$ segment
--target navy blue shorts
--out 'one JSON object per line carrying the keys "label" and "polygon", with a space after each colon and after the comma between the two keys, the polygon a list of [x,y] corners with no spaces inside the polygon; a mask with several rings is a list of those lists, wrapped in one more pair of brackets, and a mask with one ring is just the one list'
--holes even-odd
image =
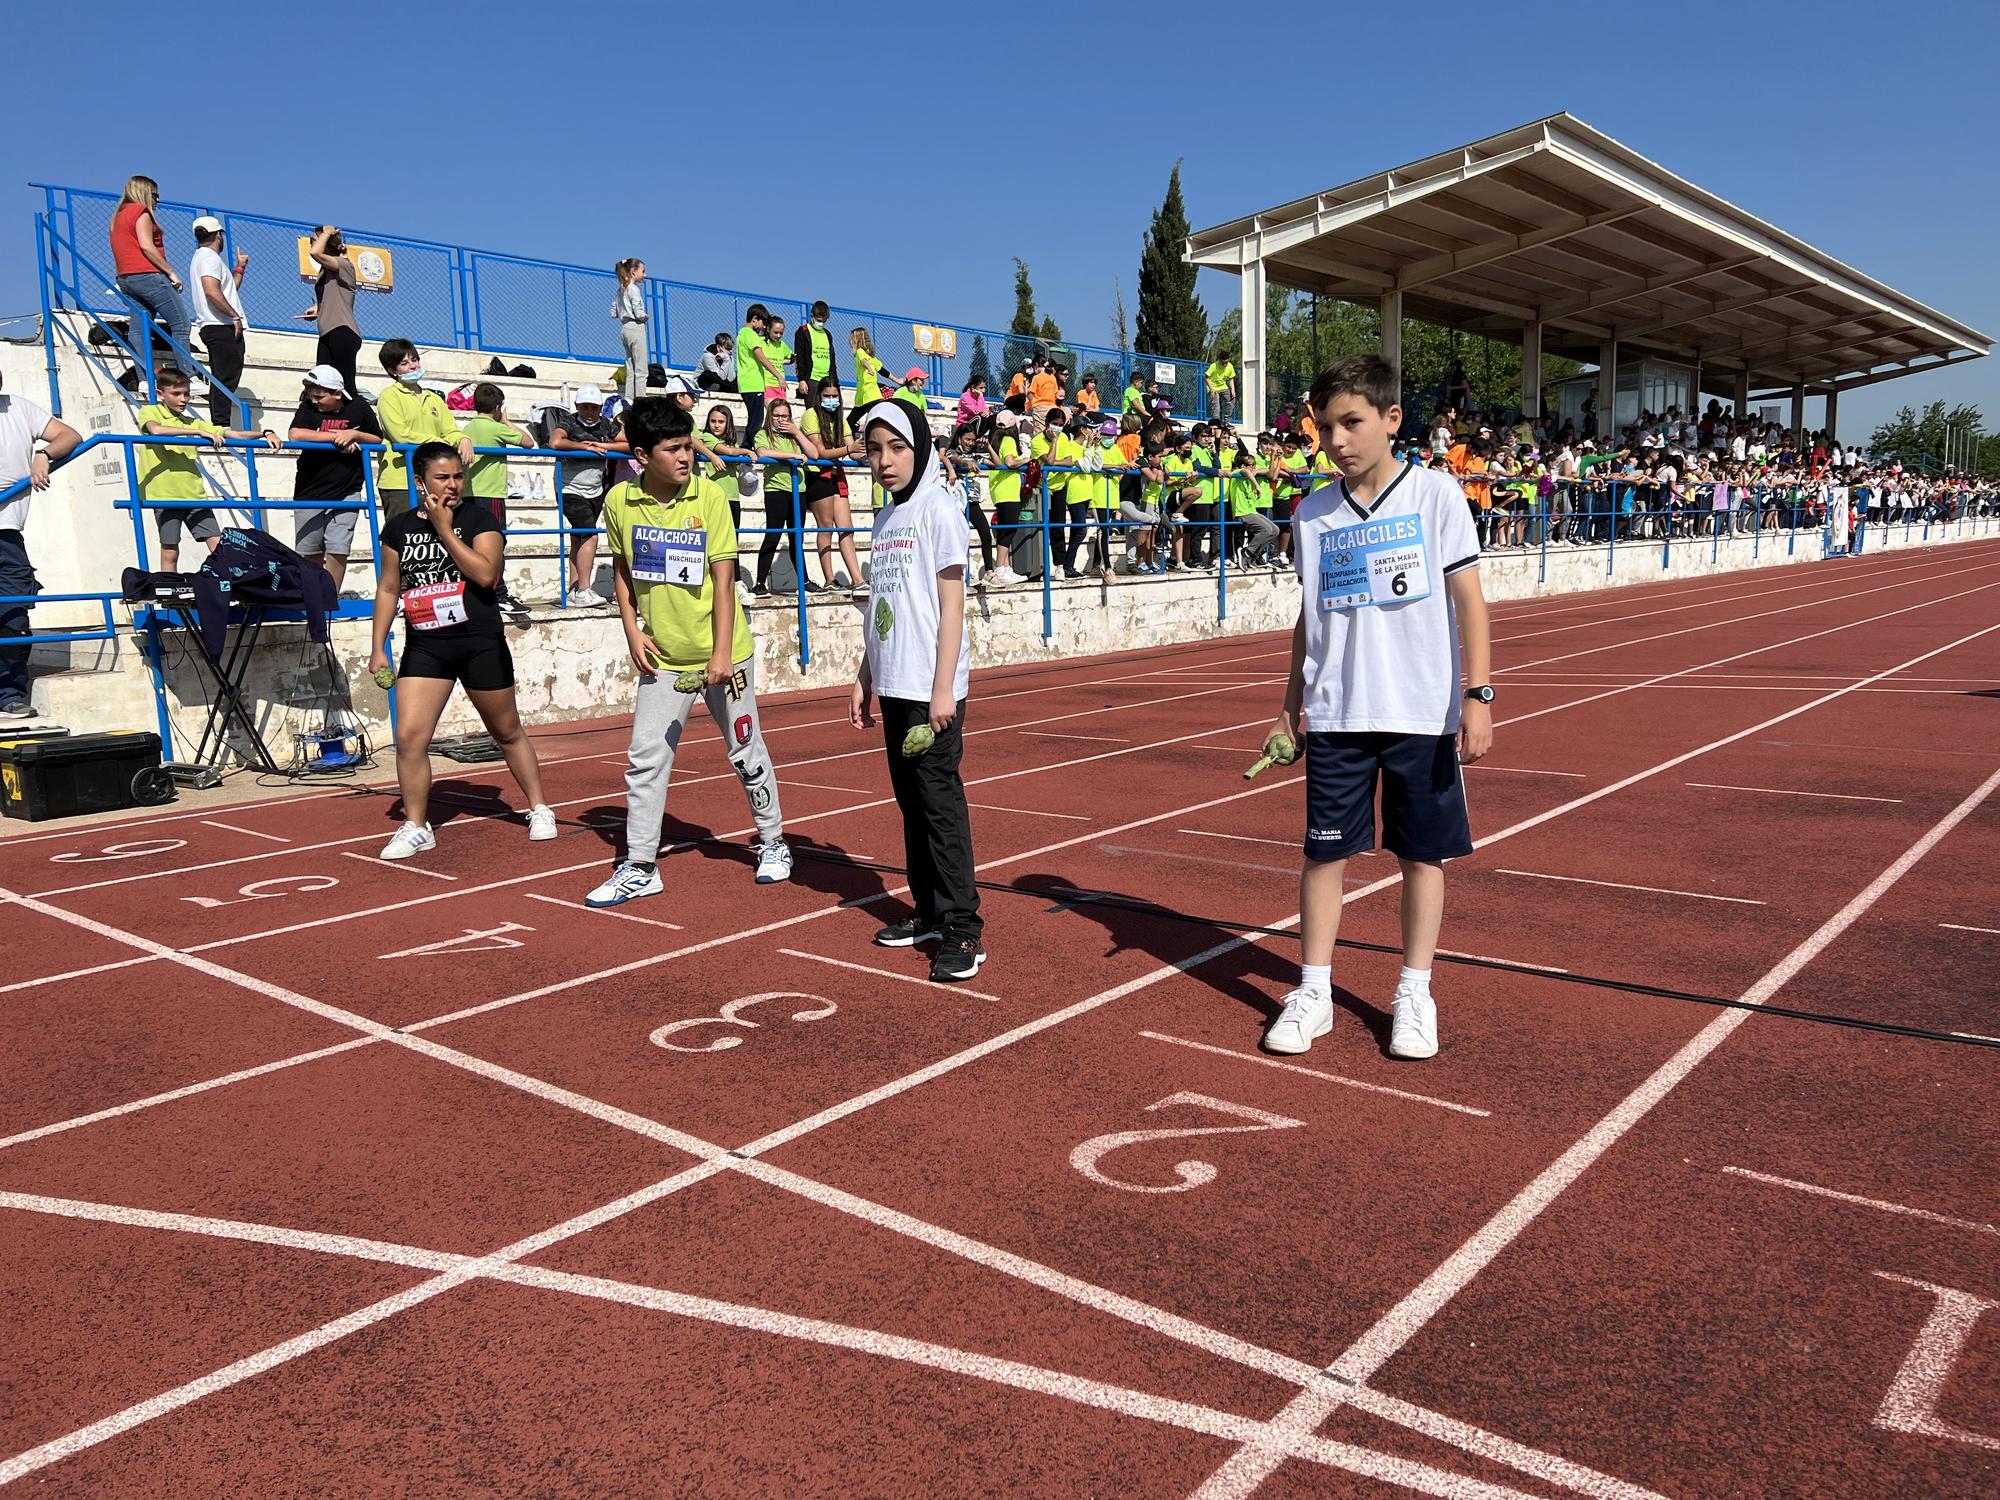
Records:
{"label": "navy blue shorts", "polygon": [[1378,777],[1382,788],[1383,846],[1393,854],[1412,861],[1435,862],[1472,853],[1468,813],[1454,735],[1363,733],[1306,733],[1307,794],[1305,857],[1318,861],[1338,860],[1371,850],[1376,846],[1374,808]]}

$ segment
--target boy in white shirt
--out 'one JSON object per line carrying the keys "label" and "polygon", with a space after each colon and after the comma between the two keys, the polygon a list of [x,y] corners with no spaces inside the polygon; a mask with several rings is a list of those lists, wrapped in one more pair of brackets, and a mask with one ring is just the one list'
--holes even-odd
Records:
{"label": "boy in white shirt", "polygon": [[[1375,783],[1383,781],[1383,843],[1402,865],[1403,967],[1393,1001],[1390,1055],[1415,1061],[1437,1053],[1436,1009],[1428,987],[1443,912],[1444,860],[1472,852],[1460,766],[1483,757],[1491,746],[1490,628],[1478,572],[1480,549],[1468,508],[1451,477],[1396,461],[1389,445],[1402,420],[1395,371],[1377,355],[1356,355],[1321,373],[1307,396],[1323,448],[1343,477],[1303,499],[1293,514],[1294,552],[1304,588],[1284,706],[1273,732],[1292,738],[1305,731],[1307,814],[1301,890],[1303,973],[1263,1038],[1267,1051],[1299,1054],[1332,1028],[1331,967],[1340,920],[1346,859],[1375,847]],[[1461,705],[1461,648],[1468,682]]]}

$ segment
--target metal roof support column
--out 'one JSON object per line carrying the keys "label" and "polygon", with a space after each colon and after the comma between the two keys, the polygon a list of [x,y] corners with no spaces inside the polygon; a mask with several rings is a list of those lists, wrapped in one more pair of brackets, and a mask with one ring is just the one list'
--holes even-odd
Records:
{"label": "metal roof support column", "polygon": [[1749,374],[1747,370],[1738,372],[1735,379],[1734,394],[1734,417],[1739,421],[1747,418],[1749,414],[1750,390]]}
{"label": "metal roof support column", "polygon": [[1241,325],[1242,339],[1240,381],[1241,404],[1238,419],[1241,426],[1253,432],[1265,431],[1267,380],[1266,272],[1262,259],[1246,260],[1242,268],[1241,281],[1242,304]]}
{"label": "metal roof support column", "polygon": [[1598,438],[1605,447],[1614,447],[1619,436],[1616,419],[1617,345],[1615,339],[1599,344],[1597,397],[1598,411]]}
{"label": "metal roof support column", "polygon": [[1402,378],[1402,316],[1403,298],[1400,290],[1387,290],[1381,296],[1380,355],[1394,368],[1399,392]]}
{"label": "metal roof support column", "polygon": [[1538,320],[1524,324],[1522,348],[1521,393],[1520,405],[1523,416],[1532,421],[1541,416],[1541,365],[1542,323]]}
{"label": "metal roof support column", "polygon": [[1829,389],[1825,396],[1825,408],[1823,427],[1832,438],[1838,439],[1837,416],[1837,407],[1838,391]]}
{"label": "metal roof support column", "polygon": [[1791,409],[1790,430],[1803,448],[1805,439],[1804,409],[1805,393],[1803,385],[1795,385],[1791,390]]}

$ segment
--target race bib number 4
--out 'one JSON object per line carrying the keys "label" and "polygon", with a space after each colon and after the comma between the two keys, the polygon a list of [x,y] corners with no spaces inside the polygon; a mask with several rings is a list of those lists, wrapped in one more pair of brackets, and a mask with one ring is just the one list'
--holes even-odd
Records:
{"label": "race bib number 4", "polygon": [[403,598],[405,620],[411,629],[419,632],[466,624],[465,585],[461,580],[421,586],[404,591]]}
{"label": "race bib number 4", "polygon": [[707,575],[708,564],[705,531],[699,528],[676,529],[638,524],[632,529],[630,567],[634,581],[671,584],[699,589]]}
{"label": "race bib number 4", "polygon": [[1420,515],[1389,516],[1332,531],[1319,538],[1319,604],[1324,611],[1412,602],[1427,597],[1431,590],[1424,522]]}

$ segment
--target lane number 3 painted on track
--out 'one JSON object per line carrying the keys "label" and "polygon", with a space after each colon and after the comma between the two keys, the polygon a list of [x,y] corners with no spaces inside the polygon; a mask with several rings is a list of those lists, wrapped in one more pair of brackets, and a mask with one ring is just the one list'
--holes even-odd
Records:
{"label": "lane number 3 painted on track", "polygon": [[653,1045],[677,1053],[714,1053],[740,1046],[744,1038],[738,1035],[716,1035],[704,1045],[682,1045],[669,1039],[695,1027],[722,1025],[755,1030],[761,1023],[743,1017],[741,1013],[751,1007],[768,1002],[787,1001],[808,1001],[814,1007],[793,1012],[787,1019],[802,1023],[823,1019],[836,1013],[838,1006],[820,996],[798,992],[766,992],[736,999],[724,1005],[716,1015],[691,1018],[662,1025],[650,1034],[649,1040]]}
{"label": "lane number 3 painted on track", "polygon": [[1147,1106],[1146,1113],[1181,1106],[1198,1108],[1252,1122],[1247,1124],[1132,1130],[1101,1135],[1081,1143],[1071,1152],[1070,1165],[1092,1181],[1128,1192],[1155,1194],[1191,1191],[1214,1181],[1219,1169],[1210,1162],[1192,1159],[1179,1161],[1171,1168],[1179,1181],[1169,1184],[1148,1184],[1122,1180],[1104,1172],[1099,1164],[1111,1153],[1147,1142],[1301,1128],[1304,1122],[1193,1092],[1180,1092]]}

